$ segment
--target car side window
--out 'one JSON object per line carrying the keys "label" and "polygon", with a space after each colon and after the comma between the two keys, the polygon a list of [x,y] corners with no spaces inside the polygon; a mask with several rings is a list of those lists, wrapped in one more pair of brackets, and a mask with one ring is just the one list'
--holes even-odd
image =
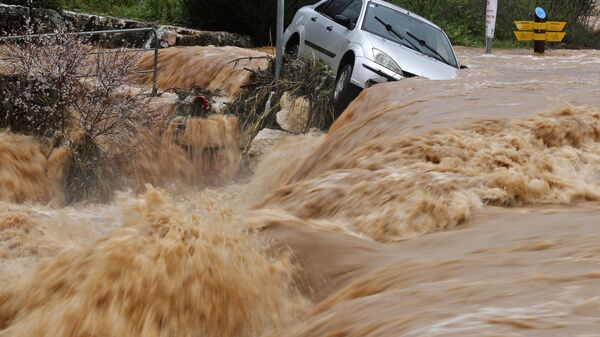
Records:
{"label": "car side window", "polygon": [[331,0],[326,3],[317,7],[315,10],[331,18],[333,18],[341,12],[351,1],[352,0]]}
{"label": "car side window", "polygon": [[323,12],[326,6],[328,6],[328,5],[331,1],[332,0],[328,1],[327,1],[320,5],[315,8],[315,11],[320,13],[324,13]]}
{"label": "car side window", "polygon": [[339,14],[350,18],[351,22],[355,24],[357,23],[362,7],[363,3],[362,0],[352,0],[348,6]]}

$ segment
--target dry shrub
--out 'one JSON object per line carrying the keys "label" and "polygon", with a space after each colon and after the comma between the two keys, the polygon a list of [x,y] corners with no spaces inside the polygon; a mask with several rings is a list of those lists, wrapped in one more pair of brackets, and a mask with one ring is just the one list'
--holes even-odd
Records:
{"label": "dry shrub", "polygon": [[83,249],[64,252],[42,266],[30,280],[0,291],[0,336],[72,337],[77,336],[125,337],[130,336],[217,336],[222,337],[257,336],[273,328],[281,327],[291,318],[297,298],[290,284],[292,271],[288,257],[273,258],[266,255],[265,244],[256,237],[236,226],[232,210],[219,206],[220,200],[202,202],[209,208],[201,213],[187,212],[174,206],[173,202],[156,190],[151,189],[139,199],[119,198],[123,209],[123,227]]}
{"label": "dry shrub", "polygon": [[0,112],[5,111],[4,126],[14,131],[35,135],[51,137],[56,144],[68,146],[72,155],[66,174],[65,188],[69,202],[87,199],[105,200],[111,193],[117,183],[112,168],[115,162],[129,157],[139,144],[138,132],[158,122],[154,116],[145,113],[148,101],[146,88],[131,87],[132,75],[136,69],[140,55],[124,49],[102,50],[89,45],[85,38],[67,33],[62,30],[56,34],[45,36],[27,35],[24,39],[13,42],[7,46],[9,59],[8,72],[24,80],[17,90],[3,90],[6,105]]}
{"label": "dry shrub", "polygon": [[[226,111],[238,117],[242,134],[240,138],[251,140],[262,128],[278,128],[276,121],[276,113],[281,110],[279,103],[284,93],[288,92],[294,98],[303,96],[308,99],[310,106],[309,120],[306,128],[314,127],[325,130],[329,128],[334,119],[334,112],[330,101],[335,79],[328,66],[319,61],[307,59],[295,60],[285,57],[283,66],[282,77],[277,80],[274,75],[274,62],[270,62],[270,68],[263,70],[252,70],[252,75],[248,83],[242,87],[242,91],[238,94],[235,101],[228,105]],[[247,151],[250,144],[241,144]]]}
{"label": "dry shrub", "polygon": [[[51,108],[58,104],[58,94],[53,85],[39,85],[35,82],[21,75],[4,75],[0,74],[0,93],[4,96],[0,104],[0,128],[9,128],[14,132],[24,134],[40,136],[52,136],[58,131],[62,129],[62,113],[56,113],[58,110]],[[25,96],[24,93],[30,93]]]}
{"label": "dry shrub", "polygon": [[14,86],[0,86],[1,93],[4,98],[3,107],[4,120],[0,126],[9,127],[12,131],[35,135],[52,135],[56,132],[63,132],[69,123],[69,116],[68,109],[71,102],[76,95],[79,85],[79,78],[84,75],[81,70],[85,65],[85,59],[89,48],[84,45],[81,38],[64,34],[58,34],[51,37],[37,38],[30,32],[24,39],[7,43],[5,53],[8,60],[6,68],[6,72],[15,78],[10,81]]}

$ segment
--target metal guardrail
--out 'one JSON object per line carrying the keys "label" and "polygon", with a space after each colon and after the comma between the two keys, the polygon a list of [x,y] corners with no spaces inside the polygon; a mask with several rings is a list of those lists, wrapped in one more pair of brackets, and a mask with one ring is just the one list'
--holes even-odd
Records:
{"label": "metal guardrail", "polygon": [[[127,29],[107,30],[99,31],[77,32],[64,33],[67,35],[72,35],[91,36],[112,34],[125,33],[135,33],[150,32],[153,34],[154,42],[154,48],[146,49],[139,49],[129,50],[126,52],[137,52],[153,50],[154,54],[153,67],[151,71],[141,71],[135,73],[148,73],[152,72],[152,90],[151,95],[156,97],[158,93],[157,81],[158,63],[158,57],[159,43],[158,34],[155,28],[150,27],[148,28],[137,28]],[[27,38],[34,38],[43,37],[58,36],[58,33],[50,33],[48,34],[36,34],[28,35],[10,36],[0,37],[0,41],[4,41],[17,40]],[[98,55],[98,61],[101,54],[114,53],[109,51],[103,51],[101,52],[95,52],[87,54],[89,55]]]}

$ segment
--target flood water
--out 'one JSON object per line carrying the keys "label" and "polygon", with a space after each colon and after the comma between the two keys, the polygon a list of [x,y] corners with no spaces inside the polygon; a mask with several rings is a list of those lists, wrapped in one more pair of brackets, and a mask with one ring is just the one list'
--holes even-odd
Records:
{"label": "flood water", "polygon": [[37,149],[26,139],[0,138],[0,189],[32,191],[0,202],[0,336],[496,336],[600,336],[600,95],[600,51],[550,51],[544,56],[533,56],[529,51],[500,50],[485,56],[477,49],[459,49],[459,60],[468,66],[454,81],[430,81],[416,78],[375,86],[361,93],[325,136],[291,136],[262,161],[248,184],[230,184],[223,188],[175,194],[151,188],[142,194],[121,192],[111,204],[56,207],[40,204],[38,196],[51,193],[43,149]]}

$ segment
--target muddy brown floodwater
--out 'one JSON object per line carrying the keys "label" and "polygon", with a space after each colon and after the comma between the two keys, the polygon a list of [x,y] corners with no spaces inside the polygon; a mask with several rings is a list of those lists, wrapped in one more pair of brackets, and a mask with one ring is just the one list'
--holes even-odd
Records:
{"label": "muddy brown floodwater", "polygon": [[[490,56],[473,49],[459,49],[461,61],[468,66],[455,81],[432,81],[414,78],[369,88],[345,111],[326,136],[291,136],[260,163],[250,183],[172,196],[150,187],[143,195],[118,194],[113,204],[57,208],[34,204],[8,202],[0,203],[0,336],[363,336],[600,336],[600,59],[600,51],[551,51],[540,57],[521,50],[499,50]],[[0,172],[0,179],[33,179],[25,164],[36,152],[20,156],[18,150],[7,146]],[[6,166],[5,157],[22,165]]]}

